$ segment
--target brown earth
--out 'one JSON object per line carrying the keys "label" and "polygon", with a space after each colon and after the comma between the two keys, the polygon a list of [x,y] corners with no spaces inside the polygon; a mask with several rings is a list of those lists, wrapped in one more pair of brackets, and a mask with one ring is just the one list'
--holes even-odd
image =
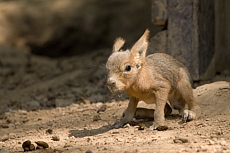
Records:
{"label": "brown earth", "polygon": [[[179,116],[176,111],[165,119],[169,129],[165,131],[148,130],[153,121],[139,120],[135,120],[136,125],[133,126],[127,125],[124,128],[116,129],[111,128],[114,122],[118,121],[127,105],[127,96],[123,94],[116,95],[110,94],[105,85],[105,72],[104,65],[111,51],[110,49],[99,50],[92,53],[73,57],[53,59],[31,55],[9,48],[1,48],[0,49],[0,139],[0,153],[17,152],[23,152],[22,143],[29,139],[34,145],[36,141],[46,141],[49,145],[49,149],[37,150],[32,152],[68,152],[75,153],[80,152],[84,153],[97,152],[123,152],[121,153],[170,152],[174,153],[181,152],[206,152],[225,153],[230,152],[230,82],[217,82],[197,87],[194,91],[197,103],[202,107],[202,115],[200,119],[182,124]],[[143,130],[138,130],[138,123],[143,123],[148,127]],[[52,140],[52,136],[57,136],[61,139],[57,141]],[[50,128],[50,132],[46,131]]]}

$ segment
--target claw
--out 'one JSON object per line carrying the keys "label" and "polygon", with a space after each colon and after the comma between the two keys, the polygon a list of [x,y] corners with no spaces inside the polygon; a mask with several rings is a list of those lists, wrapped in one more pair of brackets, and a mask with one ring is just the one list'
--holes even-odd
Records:
{"label": "claw", "polygon": [[182,116],[182,120],[184,123],[187,122],[194,120],[196,117],[196,116],[195,112],[194,112],[190,110],[184,110],[184,112]]}
{"label": "claw", "polygon": [[168,129],[168,127],[164,125],[158,125],[156,124],[149,127],[150,132],[151,131],[155,130],[160,131],[164,131]]}

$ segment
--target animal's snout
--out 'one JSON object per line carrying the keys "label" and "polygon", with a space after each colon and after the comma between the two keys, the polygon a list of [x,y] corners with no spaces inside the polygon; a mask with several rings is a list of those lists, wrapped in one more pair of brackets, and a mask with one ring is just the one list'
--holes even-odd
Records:
{"label": "animal's snout", "polygon": [[107,81],[107,85],[108,87],[112,87],[115,86],[116,83],[114,79],[110,78],[108,78]]}

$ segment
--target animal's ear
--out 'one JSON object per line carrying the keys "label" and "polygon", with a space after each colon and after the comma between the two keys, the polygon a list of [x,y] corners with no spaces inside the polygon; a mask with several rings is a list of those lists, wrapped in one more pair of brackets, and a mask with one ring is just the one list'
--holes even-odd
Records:
{"label": "animal's ear", "polygon": [[118,51],[122,48],[125,43],[125,40],[122,38],[117,38],[114,43],[113,48],[113,52],[117,52]]}
{"label": "animal's ear", "polygon": [[145,59],[146,51],[148,47],[148,41],[149,31],[147,28],[146,30],[142,36],[140,38],[133,46],[131,50],[131,52],[133,55],[135,59],[145,60],[143,59]]}

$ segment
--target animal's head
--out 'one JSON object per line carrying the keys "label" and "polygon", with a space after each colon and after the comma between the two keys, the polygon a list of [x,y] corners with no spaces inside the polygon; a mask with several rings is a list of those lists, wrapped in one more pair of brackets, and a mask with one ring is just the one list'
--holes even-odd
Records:
{"label": "animal's head", "polygon": [[111,55],[108,59],[106,66],[107,72],[107,85],[111,92],[116,92],[123,91],[127,89],[134,83],[138,76],[138,74],[142,68],[142,67],[145,62],[146,55],[146,51],[148,46],[148,41],[147,41],[149,33],[149,32],[150,31],[146,30],[139,40],[136,42],[130,50],[125,50],[125,51],[121,49],[123,46],[125,42],[125,40],[121,38],[116,39],[114,43],[113,50],[112,54]]}

